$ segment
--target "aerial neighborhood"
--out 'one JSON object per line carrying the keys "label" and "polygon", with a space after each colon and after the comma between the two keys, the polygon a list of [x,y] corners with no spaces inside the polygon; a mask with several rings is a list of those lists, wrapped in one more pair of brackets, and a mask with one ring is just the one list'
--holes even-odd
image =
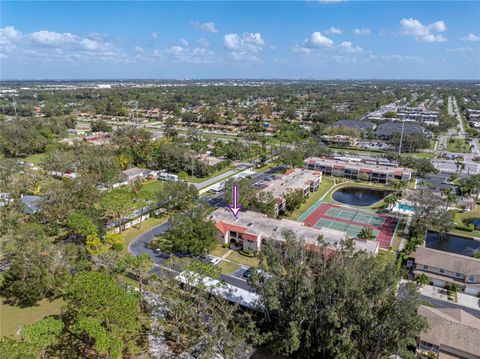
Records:
{"label": "aerial neighborhood", "polygon": [[[435,89],[413,84],[391,83],[403,95],[392,103],[392,95],[384,95],[390,104],[380,106],[378,99],[379,86],[362,85],[377,110],[363,115],[349,111],[348,83],[335,87],[335,104],[342,105],[342,112],[315,112],[316,98],[304,96],[301,104],[294,99],[303,91],[302,86],[290,87],[289,83],[240,81],[233,88],[229,82],[206,83],[205,88],[194,82],[171,82],[167,93],[162,82],[121,84],[123,90],[139,100],[124,100],[107,110],[102,107],[85,110],[88,101],[73,102],[78,93],[92,92],[101,101],[115,92],[119,83],[66,84],[62,91],[38,83],[3,84],[2,145],[2,278],[3,298],[28,307],[47,300],[55,304],[67,289],[60,278],[71,277],[69,266],[88,265],[97,281],[112,281],[140,289],[140,313],[161,302],[162,292],[167,287],[177,299],[203,286],[206,295],[194,300],[227,304],[235,317],[217,319],[242,327],[239,317],[257,327],[258,332],[278,324],[253,314],[258,310],[276,312],[273,300],[290,305],[285,291],[300,276],[324,266],[328,277],[342,276],[349,271],[360,279],[383,275],[388,267],[391,284],[375,288],[375,296],[388,295],[390,290],[405,294],[416,310],[403,316],[417,325],[412,338],[417,346],[404,349],[419,356],[475,358],[480,355],[478,347],[468,342],[480,332],[480,249],[480,157],[474,107],[480,100],[467,82],[453,91],[448,82],[439,83]],[[168,332],[162,336],[150,335],[145,349],[154,357],[191,352],[195,346],[172,347]],[[278,352],[268,343],[255,343],[252,332],[244,332],[244,343],[235,349],[243,353]],[[329,82],[305,82],[328,99],[332,90]],[[208,92],[211,86],[223,87],[230,100],[224,102]],[[310,291],[328,290],[326,280],[301,284]],[[176,103],[174,94],[182,95],[187,88],[203,98],[191,103],[185,95]],[[66,259],[61,266],[41,257],[45,250]],[[257,91],[257,98],[236,91],[243,86]],[[43,280],[30,284],[30,271],[37,271]],[[147,100],[154,93],[163,98],[160,104]],[[31,247],[29,259],[19,255],[25,246]],[[166,331],[154,313],[152,325]],[[192,320],[193,313],[183,312],[182,320]],[[167,313],[166,324],[177,325]],[[48,279],[49,274],[55,264],[55,278]],[[13,96],[22,96],[12,109]],[[175,310],[176,302],[171,298],[169,310]],[[181,335],[192,335],[183,327]],[[383,265],[369,269],[375,262]]]}
{"label": "aerial neighborhood", "polygon": [[63,2],[1,2],[0,46],[0,359],[195,359],[357,358],[362,359],[480,359],[480,177],[479,4],[474,2],[360,2],[331,0],[314,2]]}

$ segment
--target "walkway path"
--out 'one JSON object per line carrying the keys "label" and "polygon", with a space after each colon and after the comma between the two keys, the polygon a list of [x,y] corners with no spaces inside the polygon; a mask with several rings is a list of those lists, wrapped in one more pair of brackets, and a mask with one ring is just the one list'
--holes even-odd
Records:
{"label": "walkway path", "polygon": [[400,241],[398,250],[401,251],[405,248],[407,242],[407,238],[409,233],[409,228],[411,224],[412,220],[412,216],[408,216],[407,220],[402,236],[401,241]]}

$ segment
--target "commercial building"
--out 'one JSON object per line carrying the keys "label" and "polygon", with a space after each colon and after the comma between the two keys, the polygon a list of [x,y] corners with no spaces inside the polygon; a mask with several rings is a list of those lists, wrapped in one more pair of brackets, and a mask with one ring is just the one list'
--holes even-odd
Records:
{"label": "commercial building", "polygon": [[275,200],[276,205],[275,212],[275,216],[284,211],[285,211],[286,204],[285,195],[290,191],[301,191],[304,197],[308,197],[310,192],[314,192],[318,190],[322,177],[322,173],[318,171],[313,171],[306,169],[290,169],[281,177],[275,177],[271,180],[263,183],[261,190],[263,192],[268,192],[272,194]]}
{"label": "commercial building", "polygon": [[418,343],[419,352],[432,352],[436,354],[439,359],[450,359],[454,358],[471,359],[480,358],[480,319],[477,318],[461,309],[447,308],[435,308],[422,305],[418,308],[418,313],[427,319],[430,328],[426,332],[421,334]]}
{"label": "commercial building", "polygon": [[330,136],[328,135],[324,135],[320,137],[320,141],[325,144],[327,145],[343,147],[353,147],[357,145],[357,139],[353,137],[344,135],[334,135]]}
{"label": "commercial building", "polygon": [[415,134],[427,137],[431,137],[431,133],[429,132],[423,127],[413,122],[391,121],[393,122],[384,122],[377,126],[375,133],[378,138],[385,139],[390,139],[396,134],[400,135],[403,129],[404,136],[415,135]]}
{"label": "commercial building", "polygon": [[304,162],[304,168],[321,172],[325,175],[329,175],[356,180],[358,179],[362,179],[377,183],[389,183],[392,179],[396,179],[404,181],[409,181],[411,177],[411,169],[400,167],[393,165],[385,165],[378,162],[368,161],[362,162],[362,159],[344,158],[331,158],[309,157]]}
{"label": "commercial building", "polygon": [[465,293],[476,296],[480,293],[480,259],[428,248],[418,247],[416,251],[415,266],[414,274],[417,276],[423,274],[427,275],[432,281],[434,286],[444,287],[448,284],[453,283],[458,284]]}
{"label": "commercial building", "polygon": [[[210,215],[209,219],[214,221],[219,233],[218,239],[221,244],[228,244],[233,248],[237,248],[246,251],[257,252],[261,250],[261,246],[264,240],[271,239],[278,241],[284,241],[284,233],[290,231],[294,233],[298,238],[303,238],[308,245],[315,246],[319,237],[322,236],[332,250],[337,248],[342,240],[346,239],[346,233],[341,231],[328,228],[317,228],[305,226],[300,222],[285,219],[279,220],[270,218],[260,213],[252,211],[240,212],[237,218],[234,218],[231,212],[225,208],[219,208]],[[377,241],[356,239],[354,241],[356,250],[374,254],[378,252],[379,244]]]}
{"label": "commercial building", "polygon": [[439,112],[435,111],[428,111],[422,107],[414,107],[398,106],[397,109],[397,113],[396,117],[403,120],[420,122],[426,125],[437,126],[439,125]]}

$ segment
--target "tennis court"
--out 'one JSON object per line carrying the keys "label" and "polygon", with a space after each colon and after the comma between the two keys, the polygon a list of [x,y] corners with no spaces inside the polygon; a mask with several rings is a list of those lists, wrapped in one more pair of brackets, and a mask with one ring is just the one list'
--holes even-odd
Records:
{"label": "tennis court", "polygon": [[343,209],[332,207],[327,210],[326,215],[331,217],[340,218],[349,221],[377,226],[382,226],[386,220],[378,215],[372,214],[368,214],[357,210]]}
{"label": "tennis court", "polygon": [[377,214],[332,204],[321,203],[313,205],[306,213],[307,215],[300,216],[299,220],[304,222],[305,225],[318,228],[325,227],[344,232],[350,237],[356,237],[364,227],[371,228],[374,235],[382,248],[389,248],[390,242],[394,234],[398,219],[395,217],[382,214]]}

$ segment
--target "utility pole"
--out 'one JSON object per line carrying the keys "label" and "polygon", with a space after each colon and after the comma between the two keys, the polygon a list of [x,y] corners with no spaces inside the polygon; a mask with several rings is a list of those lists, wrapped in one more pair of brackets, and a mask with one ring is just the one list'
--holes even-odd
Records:
{"label": "utility pole", "polygon": [[402,120],[402,125],[401,136],[399,146],[399,150],[398,154],[400,158],[401,153],[403,140],[404,132],[404,128],[405,120]]}
{"label": "utility pole", "polygon": [[139,125],[138,120],[138,101],[136,101],[135,104],[136,120],[136,125],[138,128],[138,123]]}
{"label": "utility pole", "polygon": [[13,98],[13,104],[15,116],[16,119],[17,117],[16,101],[15,98]]}

